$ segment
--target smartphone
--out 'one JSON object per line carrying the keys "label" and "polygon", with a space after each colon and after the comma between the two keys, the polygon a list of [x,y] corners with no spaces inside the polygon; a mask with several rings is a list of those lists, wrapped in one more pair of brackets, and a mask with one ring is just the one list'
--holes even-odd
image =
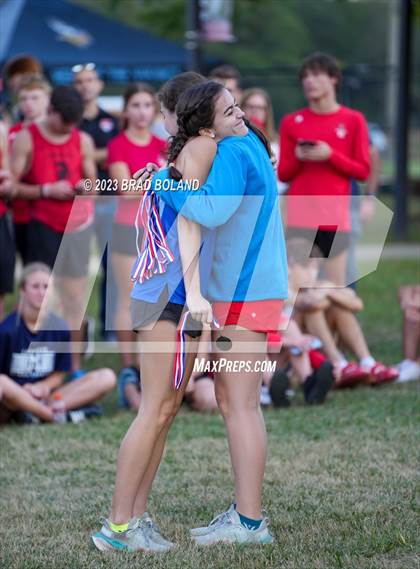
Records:
{"label": "smartphone", "polygon": [[316,142],[311,140],[304,140],[300,139],[302,140],[298,140],[298,145],[302,147],[312,147],[316,146]]}

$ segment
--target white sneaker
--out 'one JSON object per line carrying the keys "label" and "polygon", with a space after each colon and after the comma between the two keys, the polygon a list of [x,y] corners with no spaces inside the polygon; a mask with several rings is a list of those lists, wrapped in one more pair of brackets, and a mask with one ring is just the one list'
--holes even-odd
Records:
{"label": "white sneaker", "polygon": [[212,525],[210,531],[202,535],[198,535],[193,538],[198,545],[208,546],[218,543],[264,544],[272,544],[274,540],[268,529],[268,519],[264,517],[258,529],[248,529],[241,524],[239,514],[234,509],[225,513],[224,519]]}
{"label": "white sneaker", "polygon": [[400,374],[398,380],[397,378],[396,383],[402,383],[406,382],[413,381],[420,379],[420,365],[416,362],[411,360],[405,359],[401,363],[397,365]]}
{"label": "white sneaker", "polygon": [[119,551],[123,550],[131,552],[137,551],[154,552],[165,552],[170,548],[157,543],[148,536],[142,527],[140,527],[138,519],[134,518],[130,520],[128,529],[123,532],[114,532],[110,527],[108,519],[102,519],[103,525],[100,531],[92,535],[91,538],[94,544],[102,552],[114,550]]}
{"label": "white sneaker", "polygon": [[158,526],[151,518],[146,511],[142,516],[138,518],[139,526],[150,539],[159,545],[164,547],[168,550],[174,548],[176,544],[168,540],[163,537]]}
{"label": "white sneaker", "polygon": [[195,528],[191,528],[189,531],[192,537],[203,535],[213,530],[215,526],[220,524],[224,522],[225,517],[231,512],[235,511],[235,507],[233,503],[227,511],[223,512],[219,514],[210,522],[208,526],[204,526]]}

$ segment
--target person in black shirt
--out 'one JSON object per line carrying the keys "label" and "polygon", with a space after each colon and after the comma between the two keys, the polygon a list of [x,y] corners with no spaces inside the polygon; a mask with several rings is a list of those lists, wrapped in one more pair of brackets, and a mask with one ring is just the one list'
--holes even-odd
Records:
{"label": "person in black shirt", "polygon": [[[83,118],[79,128],[91,136],[95,144],[95,159],[97,166],[99,180],[106,180],[108,176],[106,163],[107,159],[107,143],[118,134],[118,120],[98,106],[98,98],[104,87],[104,83],[100,78],[93,62],[83,65],[77,65],[73,67],[73,85],[79,91],[84,103],[84,109]],[[113,329],[117,295],[115,281],[112,271],[111,264],[107,265],[107,251],[102,258],[103,276],[101,290],[101,296],[100,315],[103,338],[111,338],[109,331]],[[112,235],[112,227],[116,204],[114,192],[104,189],[99,195],[95,194],[95,231],[99,249],[101,252],[105,244],[110,242]]]}

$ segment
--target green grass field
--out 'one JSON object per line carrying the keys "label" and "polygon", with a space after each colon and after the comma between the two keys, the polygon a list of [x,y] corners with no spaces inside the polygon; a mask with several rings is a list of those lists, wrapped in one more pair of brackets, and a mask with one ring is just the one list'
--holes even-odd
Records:
{"label": "green grass field", "polygon": [[[98,516],[107,514],[112,493],[117,449],[133,415],[115,409],[115,394],[106,400],[106,418],[79,425],[29,427],[7,427],[0,430],[0,568],[162,568],[203,569],[208,568],[343,569],[411,569],[418,566],[418,503],[415,491],[418,480],[419,416],[419,386],[412,384],[334,392],[323,407],[304,407],[301,396],[289,410],[265,410],[269,439],[269,455],[263,501],[269,513],[276,544],[259,548],[222,545],[202,550],[188,542],[188,527],[208,521],[232,502],[232,480],[223,423],[220,416],[198,415],[183,408],[171,431],[165,455],[152,494],[149,509],[167,536],[180,543],[176,551],[159,556],[139,554],[104,555],[95,550],[89,540],[89,534],[98,527]],[[419,281],[419,266],[413,261],[381,261],[377,271],[361,281],[359,291],[367,306],[361,319],[374,355],[386,363],[394,363],[401,358],[401,315],[396,299],[398,285]],[[117,364],[110,356],[96,355],[88,367]]]}

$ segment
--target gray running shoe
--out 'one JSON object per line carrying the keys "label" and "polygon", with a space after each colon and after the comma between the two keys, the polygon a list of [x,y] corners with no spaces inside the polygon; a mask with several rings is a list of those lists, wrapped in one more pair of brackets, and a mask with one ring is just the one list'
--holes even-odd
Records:
{"label": "gray running shoe", "polygon": [[214,524],[211,530],[204,534],[200,535],[194,537],[195,542],[199,545],[207,546],[219,543],[261,544],[272,544],[274,540],[268,529],[268,519],[264,517],[258,529],[248,529],[241,524],[238,513],[234,510],[229,512],[220,523]]}
{"label": "gray running shoe", "polygon": [[153,541],[139,525],[139,520],[135,518],[130,520],[128,529],[123,532],[113,532],[109,525],[109,520],[102,518],[103,525],[100,531],[91,536],[94,545],[101,551],[122,550],[132,552],[138,551],[153,552],[165,552],[167,548]]}
{"label": "gray running shoe", "polygon": [[219,524],[224,522],[226,516],[231,512],[235,511],[235,507],[233,503],[227,511],[223,512],[219,514],[210,522],[208,526],[199,527],[190,529],[190,535],[193,537],[203,535],[213,530],[215,526]]}
{"label": "gray running shoe", "polygon": [[175,543],[168,540],[163,537],[158,526],[151,518],[146,511],[142,516],[138,518],[139,523],[139,527],[142,528],[146,536],[153,541],[158,544],[164,547],[168,550],[175,547]]}

